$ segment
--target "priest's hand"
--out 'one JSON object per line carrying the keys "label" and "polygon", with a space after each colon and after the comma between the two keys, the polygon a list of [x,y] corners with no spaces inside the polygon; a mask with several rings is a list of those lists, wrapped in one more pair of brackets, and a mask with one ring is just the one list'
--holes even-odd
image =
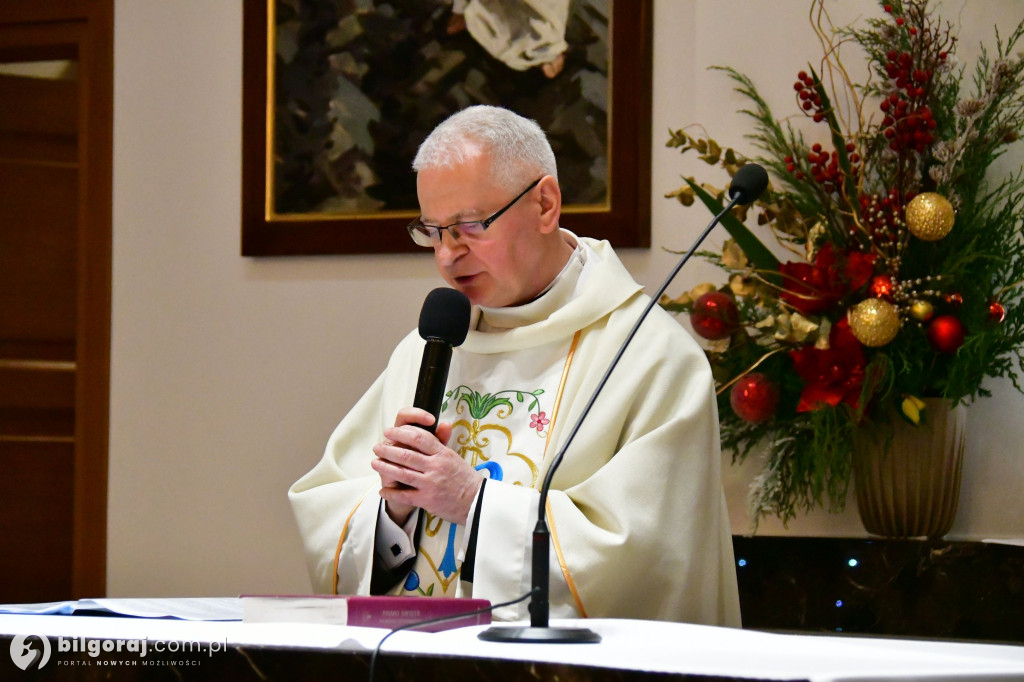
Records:
{"label": "priest's hand", "polygon": [[445,445],[451,435],[452,425],[445,422],[438,423],[435,435],[415,425],[429,426],[435,420],[431,414],[419,408],[406,408],[399,412],[394,427],[385,430],[384,440],[373,447],[376,457],[370,465],[381,477],[382,487],[379,495],[385,500],[388,513],[396,523],[403,524],[413,510],[418,507],[434,515],[458,524],[465,524],[472,504],[482,483],[482,476],[458,454]]}

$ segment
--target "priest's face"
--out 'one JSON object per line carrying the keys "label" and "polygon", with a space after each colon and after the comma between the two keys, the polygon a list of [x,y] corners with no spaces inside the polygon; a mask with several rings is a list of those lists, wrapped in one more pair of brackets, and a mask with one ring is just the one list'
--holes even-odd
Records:
{"label": "priest's face", "polygon": [[[525,303],[537,296],[550,282],[553,276],[543,265],[548,258],[547,251],[551,248],[550,229],[546,227],[543,193],[558,183],[547,176],[542,183],[528,191],[476,237],[462,234],[457,241],[448,230],[441,230],[441,243],[434,247],[435,260],[442,276],[450,286],[463,292],[473,304],[491,307],[503,307]],[[461,222],[485,220],[511,201],[525,186],[510,193],[508,189],[496,187],[490,179],[490,162],[486,154],[480,154],[455,167],[423,169],[418,173],[417,188],[422,222],[429,225],[446,226]]]}

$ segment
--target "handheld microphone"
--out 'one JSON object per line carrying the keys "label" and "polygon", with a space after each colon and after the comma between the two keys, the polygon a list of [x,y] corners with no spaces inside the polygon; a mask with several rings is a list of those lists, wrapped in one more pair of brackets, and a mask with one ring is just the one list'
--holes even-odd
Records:
{"label": "handheld microphone", "polygon": [[550,536],[545,517],[546,502],[554,474],[605,384],[641,325],[683,266],[725,214],[737,205],[752,203],[763,193],[768,183],[768,173],[758,164],[746,164],[735,173],[728,192],[730,200],[697,238],[650,300],[623,342],[548,469],[541,487],[538,509],[538,519],[532,535],[532,597],[529,607],[531,622],[530,627],[502,626],[488,628],[477,635],[482,640],[504,642],[575,643],[600,642],[600,636],[587,628],[561,627],[549,628],[549,578]]}
{"label": "handheld microphone", "polygon": [[429,426],[418,425],[434,434],[439,419],[453,348],[462,344],[467,336],[470,320],[470,303],[467,297],[458,290],[441,287],[433,290],[427,295],[421,310],[418,329],[420,335],[425,341],[413,406],[430,412],[434,417],[434,423]]}

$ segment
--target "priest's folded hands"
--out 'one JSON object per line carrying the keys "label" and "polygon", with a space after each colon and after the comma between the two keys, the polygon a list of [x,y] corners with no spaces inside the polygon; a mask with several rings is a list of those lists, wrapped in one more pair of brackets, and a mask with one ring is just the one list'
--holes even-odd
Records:
{"label": "priest's folded hands", "polygon": [[380,497],[385,501],[388,515],[399,525],[404,524],[414,509],[421,508],[434,516],[453,523],[465,525],[470,508],[483,482],[483,476],[457,453],[445,445],[452,432],[452,424],[443,422],[438,424],[435,435],[415,425],[430,426],[435,421],[429,412],[415,407],[400,410],[394,426],[384,431],[384,440],[373,447],[376,458],[370,465],[381,477]]}

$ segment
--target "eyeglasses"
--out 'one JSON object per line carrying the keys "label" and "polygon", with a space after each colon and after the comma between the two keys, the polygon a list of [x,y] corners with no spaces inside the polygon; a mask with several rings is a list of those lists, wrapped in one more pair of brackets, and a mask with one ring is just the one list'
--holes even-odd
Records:
{"label": "eyeglasses", "polygon": [[454,240],[473,239],[480,238],[490,226],[494,222],[532,189],[538,185],[542,178],[538,178],[506,205],[484,220],[476,221],[457,222],[446,226],[438,226],[425,224],[419,218],[413,221],[406,227],[415,244],[426,247],[432,247],[440,245],[442,237],[442,230],[448,230]]}

